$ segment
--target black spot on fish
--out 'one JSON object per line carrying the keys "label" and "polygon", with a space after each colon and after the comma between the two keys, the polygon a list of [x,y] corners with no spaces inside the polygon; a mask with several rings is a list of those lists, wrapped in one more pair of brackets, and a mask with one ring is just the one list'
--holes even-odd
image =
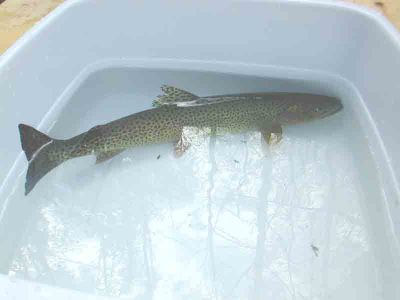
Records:
{"label": "black spot on fish", "polygon": [[157,160],[160,159],[161,155],[160,154],[157,156]]}
{"label": "black spot on fish", "polygon": [[235,159],[234,161],[235,163],[239,163],[239,161]]}

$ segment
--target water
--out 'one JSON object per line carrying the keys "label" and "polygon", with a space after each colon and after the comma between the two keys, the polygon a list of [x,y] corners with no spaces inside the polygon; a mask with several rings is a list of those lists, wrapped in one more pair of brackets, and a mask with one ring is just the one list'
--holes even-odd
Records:
{"label": "water", "polygon": [[0,270],[13,276],[96,294],[137,299],[389,299],[391,286],[386,279],[398,274],[391,265],[391,242],[388,236],[378,181],[366,140],[355,116],[357,97],[347,86],[335,91],[329,83],[276,79],[213,73],[114,68],[94,73],[78,88],[57,117],[50,135],[59,138],[68,138],[94,126],[150,107],[152,101],[160,92],[160,84],[170,84],[200,95],[246,92],[295,91],[337,94],[343,99],[345,110],[335,116],[307,124],[284,128],[284,138],[278,146],[266,147],[257,133],[211,137],[193,134],[192,145],[182,158],[176,159],[169,144],[132,149],[103,164],[95,165],[93,156],[68,161],[40,181],[28,198],[23,196],[24,173],[17,178],[1,228]]}

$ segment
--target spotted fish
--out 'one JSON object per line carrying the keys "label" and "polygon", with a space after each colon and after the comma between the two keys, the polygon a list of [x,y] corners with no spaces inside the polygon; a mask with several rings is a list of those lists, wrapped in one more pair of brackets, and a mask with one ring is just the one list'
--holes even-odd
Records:
{"label": "spotted fish", "polygon": [[222,95],[205,97],[200,97],[186,91],[170,86],[162,86],[163,95],[159,96],[153,103],[153,108],[101,125],[95,126],[86,132],[66,140],[54,139],[27,125],[20,124],[19,128],[22,147],[26,155],[29,164],[26,176],[25,195],[29,193],[43,176],[62,163],[73,158],[95,154],[97,163],[101,163],[130,148],[142,145],[173,142],[176,155],[181,156],[189,146],[184,134],[184,128],[191,127],[218,130],[229,132],[260,131],[263,137],[268,143],[277,142],[282,138],[282,125],[294,124],[322,118],[334,114],[342,108],[342,104],[338,99],[326,96],[310,94],[290,93],[257,93]]}

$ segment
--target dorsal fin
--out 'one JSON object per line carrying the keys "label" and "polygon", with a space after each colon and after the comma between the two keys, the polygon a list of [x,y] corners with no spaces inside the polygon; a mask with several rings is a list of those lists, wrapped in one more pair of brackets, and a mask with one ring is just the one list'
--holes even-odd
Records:
{"label": "dorsal fin", "polygon": [[166,85],[163,85],[161,88],[164,94],[163,95],[159,95],[156,100],[153,101],[153,105],[154,107],[158,107],[164,105],[171,105],[176,104],[180,102],[185,102],[192,101],[199,98],[198,96],[184,90],[174,87]]}

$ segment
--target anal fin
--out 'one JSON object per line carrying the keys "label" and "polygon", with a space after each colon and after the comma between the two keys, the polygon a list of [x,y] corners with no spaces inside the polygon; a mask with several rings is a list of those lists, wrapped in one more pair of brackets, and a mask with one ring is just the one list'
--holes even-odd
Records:
{"label": "anal fin", "polygon": [[124,151],[124,149],[120,150],[119,148],[118,150],[114,150],[105,152],[101,152],[96,154],[96,164],[98,164],[106,161],[110,159],[115,156]]}

